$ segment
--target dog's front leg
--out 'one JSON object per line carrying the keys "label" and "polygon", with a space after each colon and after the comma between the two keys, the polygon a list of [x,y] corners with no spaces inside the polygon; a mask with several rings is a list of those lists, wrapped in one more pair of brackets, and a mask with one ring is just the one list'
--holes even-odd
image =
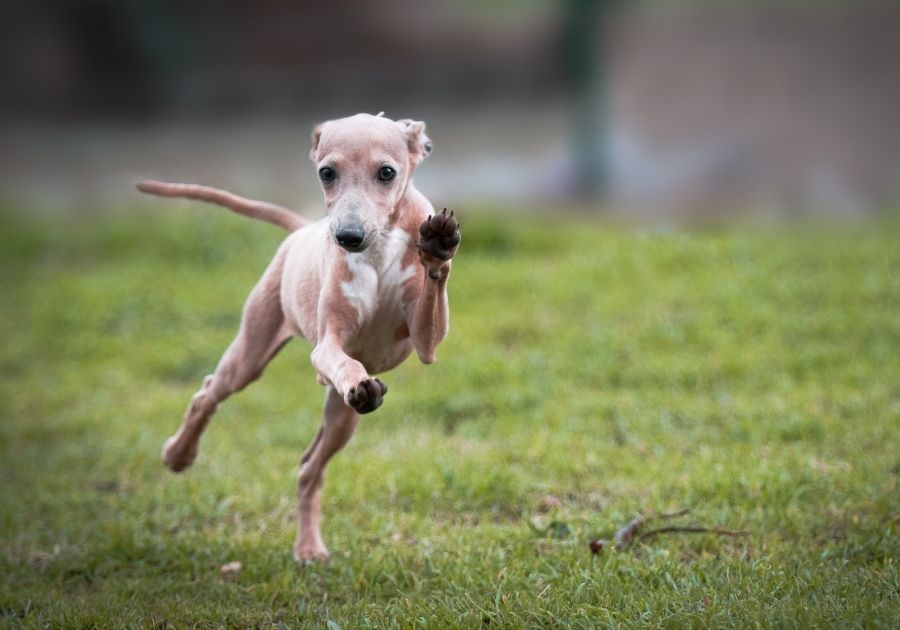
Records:
{"label": "dog's front leg", "polygon": [[312,352],[311,361],[320,376],[320,380],[332,385],[348,405],[361,414],[369,413],[381,406],[388,387],[379,379],[369,376],[364,366],[359,362],[347,355],[342,346],[341,339],[334,335],[329,335],[320,341]]}
{"label": "dog's front leg", "polygon": [[445,267],[440,268],[437,278],[432,277],[426,271],[416,299],[409,303],[406,308],[406,319],[412,341],[421,363],[432,364],[436,358],[436,349],[446,336],[449,329],[449,306],[446,287],[449,276],[450,267],[448,262]]}
{"label": "dog's front leg", "polygon": [[460,241],[459,226],[452,213],[448,216],[445,209],[443,213],[432,216],[421,225],[418,249],[420,260],[425,270],[416,298],[407,305],[405,315],[415,349],[421,361],[426,364],[434,363],[437,347],[446,336],[449,329],[449,305],[447,293],[447,285],[451,268],[451,259],[457,251]]}
{"label": "dog's front leg", "polygon": [[338,294],[326,294],[320,299],[319,310],[319,335],[317,343],[311,354],[311,361],[318,374],[319,382],[332,385],[348,405],[361,414],[370,413],[380,406],[387,391],[386,385],[379,379],[370,377],[365,367],[346,353],[344,346],[355,334],[358,327],[356,310]]}

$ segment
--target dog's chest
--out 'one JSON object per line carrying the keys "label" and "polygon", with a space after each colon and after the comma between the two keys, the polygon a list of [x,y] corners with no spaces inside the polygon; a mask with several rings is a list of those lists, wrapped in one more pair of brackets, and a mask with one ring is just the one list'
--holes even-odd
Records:
{"label": "dog's chest", "polygon": [[382,323],[388,326],[397,325],[402,318],[402,299],[405,283],[415,274],[415,267],[411,265],[403,266],[403,261],[411,242],[410,236],[402,229],[393,229],[386,235],[381,243],[360,254],[348,255],[347,262],[349,276],[347,280],[341,283],[341,292],[357,312],[358,324],[366,328]]}

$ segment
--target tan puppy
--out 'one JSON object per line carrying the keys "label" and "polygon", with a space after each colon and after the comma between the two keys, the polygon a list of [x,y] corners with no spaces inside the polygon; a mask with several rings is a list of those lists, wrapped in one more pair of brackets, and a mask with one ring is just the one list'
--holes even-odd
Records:
{"label": "tan puppy", "polygon": [[432,149],[423,123],[362,114],[325,123],[314,129],[311,152],[322,186],[329,216],[313,223],[275,205],[247,200],[219,190],[193,185],[141,182],[139,190],[157,195],[194,198],[219,203],[239,213],[273,223],[291,231],[246,302],[238,334],[191,401],[179,430],[163,446],[163,461],[175,472],[184,470],[195,460],[200,436],[220,402],[258,378],[278,350],[292,337],[304,337],[314,346],[310,357],[320,383],[327,386],[323,424],[300,462],[298,530],[293,556],[299,561],[327,560],[330,555],[322,540],[319,521],[322,484],[327,461],[350,440],[361,414],[372,412],[380,406],[388,389],[375,375],[396,367],[415,349],[423,364],[434,362],[436,348],[448,332],[449,313],[446,289],[452,259],[460,241],[459,227],[452,214],[435,214],[429,201],[412,185],[412,172]]}

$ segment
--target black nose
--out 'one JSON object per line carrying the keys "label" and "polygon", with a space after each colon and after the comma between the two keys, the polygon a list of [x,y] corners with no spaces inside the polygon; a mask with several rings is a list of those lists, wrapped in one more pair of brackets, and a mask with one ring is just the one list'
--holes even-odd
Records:
{"label": "black nose", "polygon": [[338,228],[335,234],[336,241],[340,246],[351,250],[355,250],[359,248],[363,242],[365,237],[365,230],[360,226],[347,226]]}

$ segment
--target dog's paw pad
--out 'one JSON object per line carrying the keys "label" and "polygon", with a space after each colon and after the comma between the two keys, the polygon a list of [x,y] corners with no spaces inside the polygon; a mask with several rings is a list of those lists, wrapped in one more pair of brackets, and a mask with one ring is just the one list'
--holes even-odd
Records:
{"label": "dog's paw pad", "polygon": [[376,410],[383,402],[384,397],[387,392],[387,387],[380,379],[374,378],[370,378],[362,381],[356,386],[351,388],[347,394],[347,403],[359,413],[364,414],[369,413]]}
{"label": "dog's paw pad", "polygon": [[446,207],[441,213],[430,216],[419,228],[420,238],[418,246],[420,252],[429,256],[445,261],[451,259],[455,254],[461,240],[460,227],[452,211],[448,216]]}

